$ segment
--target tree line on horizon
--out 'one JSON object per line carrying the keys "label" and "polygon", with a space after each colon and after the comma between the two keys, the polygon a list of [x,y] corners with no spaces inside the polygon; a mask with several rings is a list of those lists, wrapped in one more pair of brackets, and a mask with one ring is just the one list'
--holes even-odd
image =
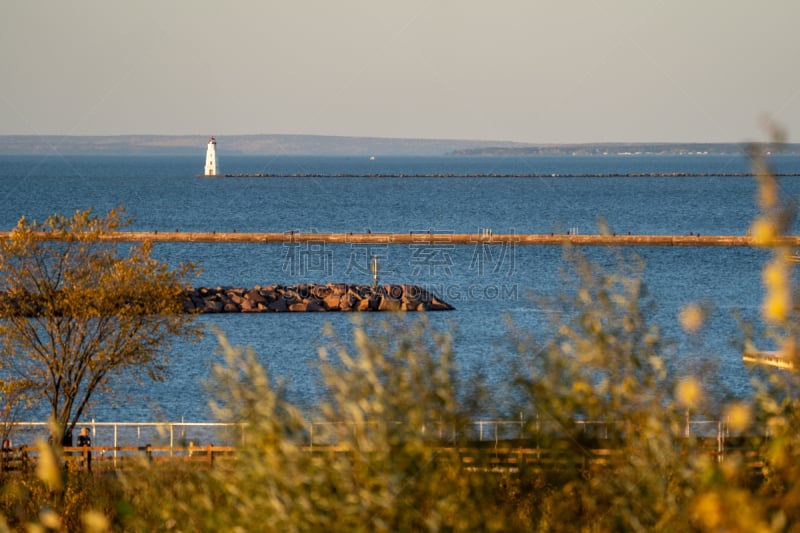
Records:
{"label": "tree line on horizon", "polygon": [[[746,155],[748,147],[754,143],[702,142],[635,142],[535,143],[522,142],[439,139],[387,138],[310,135],[256,134],[216,136],[219,142],[218,149],[222,155],[317,155],[366,156],[376,155],[465,156],[530,156],[613,155],[624,154],[681,155],[706,153],[720,155]],[[0,135],[0,154],[7,155],[67,154],[76,155],[196,155],[202,158],[209,135],[124,135],[102,136],[36,135]],[[800,143],[779,142],[775,143],[761,143],[762,147],[787,155],[800,155]]]}

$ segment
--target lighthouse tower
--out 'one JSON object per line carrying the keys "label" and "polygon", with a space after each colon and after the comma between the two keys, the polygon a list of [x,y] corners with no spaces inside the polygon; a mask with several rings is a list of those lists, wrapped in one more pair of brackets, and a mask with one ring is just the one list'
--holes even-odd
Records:
{"label": "lighthouse tower", "polygon": [[209,176],[215,176],[218,174],[218,170],[216,152],[216,142],[214,137],[212,136],[209,141],[207,147],[206,159],[205,164],[204,175]]}

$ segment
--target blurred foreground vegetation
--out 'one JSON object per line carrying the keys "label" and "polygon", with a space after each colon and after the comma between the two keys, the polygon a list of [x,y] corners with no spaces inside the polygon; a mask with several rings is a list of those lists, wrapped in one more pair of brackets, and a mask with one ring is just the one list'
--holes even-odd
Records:
{"label": "blurred foreground vegetation", "polygon": [[[336,447],[317,454],[307,450],[307,416],[282,396],[280,385],[268,376],[251,351],[231,346],[220,336],[224,361],[213,370],[214,409],[220,420],[246,423],[248,442],[232,458],[207,467],[178,463],[147,463],[112,473],[67,472],[60,467],[58,452],[42,442],[35,474],[3,473],[0,508],[4,518],[2,529],[46,531],[800,531],[800,374],[777,370],[762,373],[752,398],[727,401],[712,397],[707,373],[671,368],[659,330],[649,322],[649,303],[641,275],[644,267],[632,257],[620,257],[614,268],[602,267],[567,249],[573,260],[567,286],[560,297],[539,303],[554,317],[547,339],[511,328],[519,363],[514,370],[514,395],[520,410],[539,413],[540,427],[527,428],[533,439],[500,444],[557,449],[563,461],[555,468],[489,468],[486,462],[467,463],[459,456],[464,447],[491,456],[493,449],[476,449],[465,431],[485,393],[479,379],[459,381],[449,333],[435,330],[423,320],[409,320],[400,327],[357,325],[352,343],[338,342],[319,354],[327,393],[314,418],[330,422]],[[796,318],[792,266],[779,242],[793,215],[793,206],[781,200],[776,182],[765,166],[758,168],[761,215],[751,228],[757,243],[775,250],[764,270],[764,322],[785,356],[795,358]],[[735,446],[720,457],[705,439],[686,435],[686,414],[725,421]],[[707,308],[689,304],[677,318],[690,337],[702,329]],[[580,420],[605,421],[603,435],[585,436]],[[615,452],[606,464],[585,461],[598,446]]]}

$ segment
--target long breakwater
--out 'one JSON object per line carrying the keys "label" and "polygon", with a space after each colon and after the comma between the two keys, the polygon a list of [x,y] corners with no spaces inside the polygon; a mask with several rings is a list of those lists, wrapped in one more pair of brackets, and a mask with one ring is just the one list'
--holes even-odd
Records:
{"label": "long breakwater", "polygon": [[[598,173],[594,172],[584,173],[568,172],[546,173],[533,172],[527,173],[490,172],[484,173],[462,173],[440,172],[407,173],[391,172],[365,173],[306,173],[229,173],[211,176],[199,175],[197,177],[214,178],[360,178],[523,178],[623,178],[704,177],[751,177],[755,175],[751,172],[658,172]],[[774,173],[774,177],[800,177],[800,173],[794,172]]]}
{"label": "long breakwater", "polygon": [[[251,243],[294,243],[370,244],[449,245],[473,245],[477,244],[498,245],[652,246],[717,247],[753,247],[758,245],[750,235],[664,235],[552,233],[542,234],[493,233],[487,230],[477,233],[459,233],[436,231],[418,231],[403,233],[341,232],[334,233],[289,231],[283,232],[190,232],[175,230],[171,231],[121,231],[104,236],[106,240],[118,242],[146,242]],[[800,236],[781,236],[769,245],[793,247],[800,246]],[[59,239],[57,235],[42,233],[42,239]],[[0,232],[0,238],[10,238],[11,232]]]}

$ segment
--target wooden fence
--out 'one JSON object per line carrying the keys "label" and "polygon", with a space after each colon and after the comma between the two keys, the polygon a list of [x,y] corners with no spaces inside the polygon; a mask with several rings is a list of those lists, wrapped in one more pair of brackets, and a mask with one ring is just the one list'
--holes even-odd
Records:
{"label": "wooden fence", "polygon": [[[623,465],[632,451],[626,447],[610,447],[611,443],[602,439],[584,443],[561,439],[540,445],[528,439],[498,442],[472,442],[465,445],[451,446],[431,442],[431,448],[438,460],[460,463],[466,470],[477,471],[532,472],[589,471]],[[69,471],[105,471],[128,468],[138,464],[173,462],[191,463],[199,466],[212,467],[219,461],[234,458],[238,448],[233,446],[208,445],[202,446],[191,445],[184,447],[147,445],[143,446],[120,446],[62,447],[64,464]],[[750,439],[731,440],[727,448],[721,451],[715,438],[691,438],[693,444],[689,447],[690,438],[679,439],[676,445],[697,454],[710,456],[721,463],[730,454],[738,454],[753,474],[757,476],[765,462]],[[3,450],[0,456],[0,472],[31,472],[38,461],[39,449],[34,447],[20,446]],[[314,445],[298,445],[300,450],[313,455],[344,456],[369,455],[373,450],[356,450],[352,447],[339,444]]]}
{"label": "wooden fence", "polygon": [[[232,457],[236,450],[235,446],[220,446],[216,445],[196,446],[191,444],[185,447],[147,445],[143,446],[95,446],[91,447],[67,446],[62,448],[64,463],[68,470],[105,470],[122,468],[138,463],[148,463],[169,461],[180,462],[190,462],[212,466],[216,460],[226,457]],[[24,446],[4,449],[0,452],[0,472],[18,471],[30,471],[35,467],[39,453],[39,448]]]}
{"label": "wooden fence", "polygon": [[[615,422],[579,420],[569,431],[535,417],[525,419],[521,414],[519,420],[474,420],[459,430],[437,422],[427,423],[420,433],[441,456],[451,460],[456,456],[466,468],[500,468],[512,471],[520,469],[549,470],[604,467],[624,460],[622,449],[615,449],[609,435],[615,432]],[[67,468],[101,470],[124,468],[138,462],[153,463],[168,461],[178,461],[210,466],[221,459],[234,457],[237,450],[248,446],[247,431],[243,424],[170,422],[155,423],[133,422],[97,422],[93,421],[79,425],[90,428],[95,445],[90,448],[73,446],[62,447]],[[752,445],[753,440],[730,437],[723,421],[691,420],[687,414],[682,437],[676,440],[676,446],[683,446],[692,441],[692,451],[711,456],[721,462],[730,454],[740,454],[755,467],[763,463]],[[348,433],[359,430],[358,425],[348,422],[309,421],[305,435],[300,435],[296,445],[311,454],[353,454],[352,446],[342,446],[342,440]],[[38,448],[18,445],[0,451],[0,471],[29,471],[35,464],[38,457]],[[35,422],[18,422],[15,431],[31,440],[40,437],[47,424]],[[226,432],[231,440],[222,445],[196,445],[195,441],[208,442],[221,431]],[[131,445],[129,440],[156,439],[143,444]],[[376,422],[364,422],[361,426],[373,426]]]}

